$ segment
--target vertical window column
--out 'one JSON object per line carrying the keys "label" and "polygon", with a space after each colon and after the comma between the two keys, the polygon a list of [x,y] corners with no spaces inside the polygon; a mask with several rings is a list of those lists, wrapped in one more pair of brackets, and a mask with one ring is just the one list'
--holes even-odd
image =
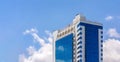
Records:
{"label": "vertical window column", "polygon": [[83,26],[79,26],[81,25],[77,26],[77,62],[84,62],[85,58],[85,53],[83,52],[85,52],[84,48],[85,50],[85,27]]}
{"label": "vertical window column", "polygon": [[103,62],[103,30],[102,29],[98,29],[98,33],[99,41],[99,62]]}

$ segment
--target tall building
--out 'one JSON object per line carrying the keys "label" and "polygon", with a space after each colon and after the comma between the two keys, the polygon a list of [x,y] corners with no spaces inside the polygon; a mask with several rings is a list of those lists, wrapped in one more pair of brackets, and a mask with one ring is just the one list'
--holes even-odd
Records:
{"label": "tall building", "polygon": [[54,41],[53,46],[54,44],[53,50],[54,58],[54,62],[103,62],[103,43],[102,45],[103,41],[103,28],[102,24],[94,22],[88,21],[85,17],[85,16],[78,14],[73,20],[72,24],[68,25],[66,28],[59,30],[54,31],[53,35],[54,37]]}

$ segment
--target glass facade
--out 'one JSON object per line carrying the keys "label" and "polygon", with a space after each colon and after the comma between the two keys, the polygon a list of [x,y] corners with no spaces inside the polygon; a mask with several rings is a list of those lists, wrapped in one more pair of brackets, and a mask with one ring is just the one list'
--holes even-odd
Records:
{"label": "glass facade", "polygon": [[[99,57],[100,59],[99,54],[99,38],[98,29],[102,29],[102,26],[100,26],[89,24],[84,23],[80,22],[77,27],[81,26],[85,26],[85,62],[99,62]],[[102,35],[101,38],[103,38]],[[81,62],[81,61],[80,60],[80,62]]]}
{"label": "glass facade", "polygon": [[55,53],[56,58],[55,56],[56,59],[56,62],[72,62],[73,60],[73,34],[72,33],[60,39],[58,39],[55,43],[56,51],[55,49],[56,55]]}

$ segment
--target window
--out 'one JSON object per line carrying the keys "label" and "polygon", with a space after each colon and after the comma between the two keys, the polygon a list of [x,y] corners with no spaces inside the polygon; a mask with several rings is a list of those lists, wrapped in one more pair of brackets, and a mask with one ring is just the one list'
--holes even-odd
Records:
{"label": "window", "polygon": [[81,62],[79,61],[78,61],[76,62]]}
{"label": "window", "polygon": [[61,34],[64,35],[64,32]]}
{"label": "window", "polygon": [[103,38],[103,36],[100,37]]}
{"label": "window", "polygon": [[81,26],[78,30],[82,30]]}
{"label": "window", "polygon": [[56,36],[59,37],[59,35]]}
{"label": "window", "polygon": [[79,56],[82,57],[82,55]]}
{"label": "window", "polygon": [[79,58],[81,56],[79,55],[77,58]]}
{"label": "window", "polygon": [[80,25],[79,23],[77,26],[77,29]]}
{"label": "window", "polygon": [[82,34],[82,32],[79,33]]}
{"label": "window", "polygon": [[82,57],[82,55],[80,55],[76,58]]}
{"label": "window", "polygon": [[77,52],[77,54],[80,53],[82,53],[82,50],[81,50]]}
{"label": "window", "polygon": [[67,31],[65,31],[65,34],[67,34]]}
{"label": "window", "polygon": [[73,28],[71,28],[71,31],[73,31]]}
{"label": "window", "polygon": [[82,33],[81,31],[78,35],[77,33],[77,36],[82,35]]}
{"label": "window", "polygon": [[82,48],[81,44],[77,49]]}
{"label": "window", "polygon": [[60,38],[62,36],[60,32]]}
{"label": "window", "polygon": [[103,45],[100,46],[103,47]]}
{"label": "window", "polygon": [[80,59],[80,62],[82,62],[82,59]]}
{"label": "window", "polygon": [[101,34],[103,34],[103,31],[101,31]]}
{"label": "window", "polygon": [[79,41],[77,40],[82,39],[82,37],[80,37],[76,40]]}
{"label": "window", "polygon": [[82,41],[81,41],[77,43],[77,45],[82,44]]}
{"label": "window", "polygon": [[80,34],[77,34],[78,37]]}
{"label": "window", "polygon": [[77,31],[78,32],[80,30],[82,30],[81,26]]}
{"label": "window", "polygon": [[103,51],[103,49],[100,50]]}
{"label": "window", "polygon": [[103,60],[103,58],[100,59]]}
{"label": "window", "polygon": [[103,56],[103,53],[101,53],[101,56]]}
{"label": "window", "polygon": [[103,42],[103,40],[100,41]]}

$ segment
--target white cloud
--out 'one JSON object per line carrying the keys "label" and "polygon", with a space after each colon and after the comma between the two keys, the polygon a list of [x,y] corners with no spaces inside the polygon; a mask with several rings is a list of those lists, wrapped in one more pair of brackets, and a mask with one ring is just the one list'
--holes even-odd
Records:
{"label": "white cloud", "polygon": [[105,20],[108,21],[115,19],[120,19],[120,16],[107,16],[106,15]]}
{"label": "white cloud", "polygon": [[30,55],[35,54],[33,53],[37,50],[33,47],[35,46],[29,46],[29,48],[27,48],[27,50],[29,54]]}
{"label": "white cloud", "polygon": [[58,49],[58,50],[63,51],[64,51],[64,47],[63,46],[59,46]]}
{"label": "white cloud", "polygon": [[108,16],[104,19],[108,21],[113,19],[115,17],[111,16]]}
{"label": "white cloud", "polygon": [[24,32],[22,33],[25,34],[31,34],[33,37],[35,41],[36,39],[37,43],[38,41],[39,43],[42,47],[45,43],[45,40],[39,37],[37,33],[38,33],[37,29],[31,28],[33,29],[27,30]]}
{"label": "white cloud", "polygon": [[51,32],[50,32],[47,30],[44,32],[49,35],[51,37],[53,37]]}
{"label": "white cloud", "polygon": [[120,62],[120,40],[112,39],[108,39],[107,41],[106,39],[104,43],[103,46],[104,44],[103,49],[103,55],[104,61],[102,62]]}
{"label": "white cloud", "polygon": [[47,38],[46,38],[50,43],[54,40],[53,39],[52,33],[47,30],[46,29],[45,33],[50,36]]}
{"label": "white cloud", "polygon": [[26,31],[22,33],[24,34],[34,33],[38,33],[38,30],[33,28],[29,29],[31,30],[26,30]]}
{"label": "white cloud", "polygon": [[109,29],[107,33],[109,36],[110,37],[120,38],[120,35],[115,28],[110,28],[112,29]]}
{"label": "white cloud", "polygon": [[22,55],[19,55],[19,62],[29,62],[26,58],[24,54],[20,54]]}
{"label": "white cloud", "polygon": [[35,39],[38,43],[39,41],[39,43],[42,47],[45,43],[45,40],[41,38],[36,34],[38,33],[31,33],[32,37],[33,35],[34,41]]}
{"label": "white cloud", "polygon": [[[23,33],[26,34],[31,34],[33,37],[35,41],[36,39],[37,43],[38,41],[41,46],[37,51],[34,47],[35,46],[29,46],[27,49],[29,56],[27,57],[26,58],[24,54],[21,54],[19,57],[19,62],[53,62],[52,59],[53,59],[52,56],[53,56],[52,53],[52,42],[51,44],[52,40],[52,39],[50,35],[48,36],[50,37],[47,38],[49,42],[50,43],[46,43],[45,40],[45,39],[40,38],[37,33],[38,31],[37,30],[32,28],[33,29],[27,30]],[[48,33],[50,34],[50,32]]]}

